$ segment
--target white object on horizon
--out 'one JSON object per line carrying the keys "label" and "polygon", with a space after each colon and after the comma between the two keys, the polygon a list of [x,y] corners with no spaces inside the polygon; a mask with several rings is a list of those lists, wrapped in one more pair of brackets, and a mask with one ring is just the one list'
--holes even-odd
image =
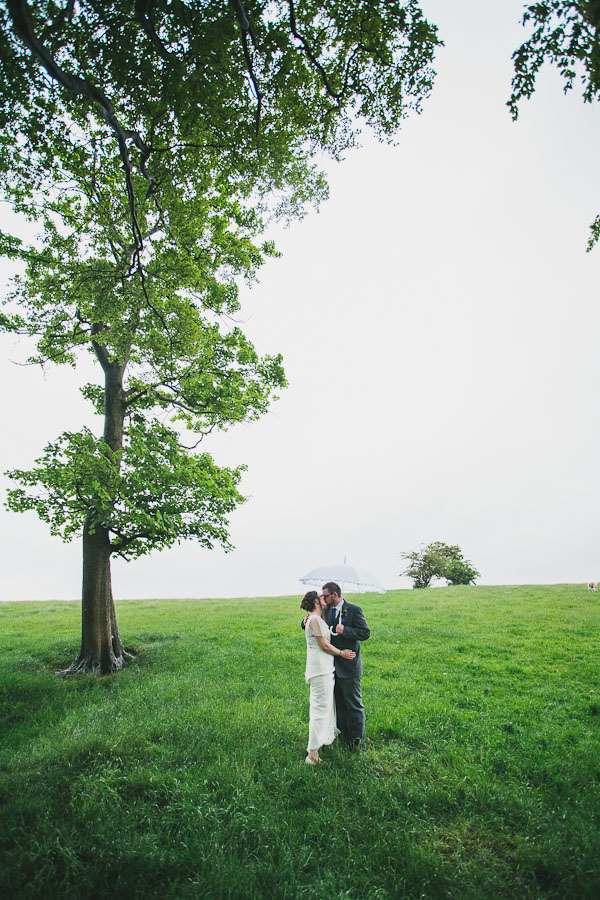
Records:
{"label": "white object on horizon", "polygon": [[342,593],[346,587],[352,593],[372,592],[383,593],[387,591],[372,574],[363,568],[357,568],[346,562],[342,564],[335,564],[317,567],[299,579],[302,584],[320,586],[329,581],[333,581],[341,585]]}

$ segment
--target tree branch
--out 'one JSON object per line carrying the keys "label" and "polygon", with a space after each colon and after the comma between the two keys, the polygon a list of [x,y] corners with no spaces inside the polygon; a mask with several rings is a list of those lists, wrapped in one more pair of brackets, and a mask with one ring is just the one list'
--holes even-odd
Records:
{"label": "tree branch", "polygon": [[290,12],[290,28],[293,35],[301,44],[307,57],[319,74],[323,84],[329,96],[339,103],[343,95],[343,89],[339,92],[334,91],[329,81],[326,71],[315,55],[305,38],[298,31],[295,13],[295,7],[294,0],[287,0]]}
{"label": "tree branch", "polygon": [[253,86],[257,104],[255,130],[257,137],[260,131],[262,108],[262,96],[254,70],[253,63],[248,44],[248,36],[249,34],[253,45],[256,48],[256,43],[247,14],[240,0],[232,0],[233,5],[237,15],[241,30],[243,50],[249,76]]}
{"label": "tree branch", "polygon": [[159,37],[150,18],[150,13],[151,9],[154,4],[154,0],[135,0],[134,17],[161,57],[165,62],[172,63],[178,62],[178,58],[169,52]]}
{"label": "tree branch", "polygon": [[146,538],[146,539],[150,538],[151,534],[150,532],[141,532],[125,537],[121,537],[115,542],[110,541],[110,550],[111,554],[115,553],[118,555],[122,555],[124,550],[135,541],[139,539]]}
{"label": "tree branch", "polygon": [[214,423],[207,431],[202,432],[201,437],[192,445],[187,445],[178,440],[178,444],[182,449],[190,451],[196,449],[204,439],[206,437],[217,427],[218,423]]}
{"label": "tree branch", "polygon": [[16,33],[51,77],[69,91],[77,96],[82,96],[101,107],[104,119],[115,135],[124,169],[134,240],[136,246],[141,275],[141,260],[139,255],[143,245],[143,239],[137,218],[131,174],[132,169],[127,142],[131,139],[140,151],[140,170],[149,183],[148,193],[154,190],[154,181],[148,173],[145,166],[152,149],[143,140],[140,134],[136,131],[124,129],[117,117],[113,106],[105,94],[85,79],[65,72],[35,34],[26,0],[7,0],[7,6]]}
{"label": "tree branch", "polygon": [[149,393],[150,391],[155,389],[156,385],[150,385],[145,388],[135,391],[132,389],[125,391],[123,395],[124,399],[123,405],[125,410],[126,410],[142,397]]}
{"label": "tree branch", "polygon": [[109,356],[104,345],[99,343],[94,339],[97,334],[98,336],[105,327],[104,323],[94,323],[91,328],[92,343],[94,351],[103,370],[106,372],[110,364]]}

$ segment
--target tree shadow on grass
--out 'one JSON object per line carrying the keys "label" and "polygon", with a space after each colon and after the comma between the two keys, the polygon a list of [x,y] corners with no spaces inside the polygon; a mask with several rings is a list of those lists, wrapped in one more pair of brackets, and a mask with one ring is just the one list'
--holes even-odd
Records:
{"label": "tree shadow on grass", "polygon": [[0,729],[3,733],[5,745],[11,742],[21,734],[25,739],[30,739],[32,731],[39,731],[46,727],[48,721],[59,719],[63,714],[68,698],[60,679],[34,659],[30,666],[16,667],[10,672],[4,672],[0,681]]}

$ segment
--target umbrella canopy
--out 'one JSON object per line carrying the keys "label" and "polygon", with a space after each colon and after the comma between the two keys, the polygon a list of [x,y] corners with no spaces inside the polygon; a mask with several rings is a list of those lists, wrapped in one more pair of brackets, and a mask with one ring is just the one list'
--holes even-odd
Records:
{"label": "umbrella canopy", "polygon": [[341,564],[335,564],[317,567],[299,579],[305,585],[321,586],[330,580],[340,584],[342,591],[346,588],[351,592],[357,593],[372,592],[385,593],[385,590],[374,576],[365,569],[355,567],[345,562]]}

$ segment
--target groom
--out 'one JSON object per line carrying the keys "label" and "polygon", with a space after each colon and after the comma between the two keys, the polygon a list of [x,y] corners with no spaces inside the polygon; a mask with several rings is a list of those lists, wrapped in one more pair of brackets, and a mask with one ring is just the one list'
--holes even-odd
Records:
{"label": "groom", "polygon": [[365,717],[361,691],[362,662],[360,651],[360,642],[369,639],[370,631],[360,607],[343,600],[339,585],[333,582],[327,582],[322,589],[322,597],[326,604],[323,613],[324,620],[330,629],[330,640],[333,645],[341,650],[348,648],[356,652],[355,659],[347,660],[335,655],[335,686],[334,690],[337,716],[337,725],[346,744],[353,749],[365,749]]}

